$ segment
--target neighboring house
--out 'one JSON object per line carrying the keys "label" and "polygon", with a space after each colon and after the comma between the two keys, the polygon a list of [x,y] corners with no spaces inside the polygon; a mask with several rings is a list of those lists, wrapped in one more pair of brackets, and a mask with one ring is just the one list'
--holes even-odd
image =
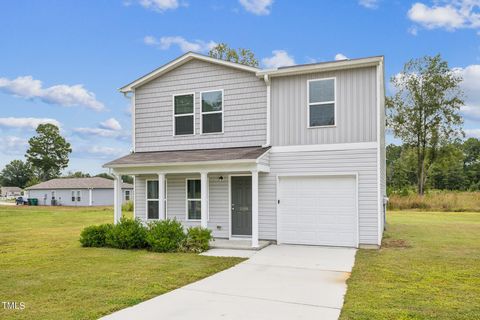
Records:
{"label": "neighboring house", "polygon": [[[147,222],[172,217],[186,226],[202,226],[211,229],[215,238],[250,239],[253,247],[258,247],[258,239],[273,240],[281,243],[358,247],[376,247],[380,245],[384,227],[385,171],[384,82],[383,57],[377,57],[302,65],[265,70],[191,53],[182,56],[121,88],[120,92],[131,95],[133,111],[133,153],[105,164],[117,177],[127,174],[135,177],[135,217]],[[116,204],[114,218],[117,223],[121,216],[121,206]],[[115,186],[120,191],[118,177]]]}
{"label": "neighboring house", "polygon": [[[90,178],[60,178],[54,179],[26,188],[28,198],[37,198],[40,205],[82,206],[106,206],[114,204],[114,181],[109,179],[98,177],[92,177]],[[120,187],[122,203],[134,199],[133,194],[133,185],[124,183]]]}
{"label": "neighboring house", "polygon": [[22,189],[18,187],[1,187],[0,190],[0,196],[6,198],[17,197],[22,195]]}

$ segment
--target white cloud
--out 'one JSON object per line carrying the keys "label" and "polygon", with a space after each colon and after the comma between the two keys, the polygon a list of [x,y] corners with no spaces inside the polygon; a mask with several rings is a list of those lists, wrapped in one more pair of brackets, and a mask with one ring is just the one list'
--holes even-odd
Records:
{"label": "white cloud", "polygon": [[101,137],[106,138],[124,138],[129,136],[130,135],[126,132],[119,131],[115,130],[100,128],[81,127],[79,128],[74,128],[73,131],[79,134],[84,135]]}
{"label": "white cloud", "polygon": [[0,136],[0,153],[4,155],[6,154],[11,155],[23,155],[25,152],[28,145],[28,143],[27,139],[15,136]]}
{"label": "white cloud", "polygon": [[57,120],[48,118],[34,118],[30,117],[24,118],[8,117],[6,118],[0,118],[0,126],[6,127],[19,128],[24,128],[35,129],[37,128],[39,124],[43,124],[48,123],[53,124],[59,127],[61,125]]}
{"label": "white cloud", "polygon": [[245,10],[252,13],[256,15],[269,15],[271,11],[272,3],[273,5],[273,0],[239,0],[239,3],[243,6]]}
{"label": "white cloud", "polygon": [[359,0],[358,3],[362,6],[369,9],[374,9],[378,8],[378,4],[379,0]]}
{"label": "white cloud", "polygon": [[122,129],[122,128],[119,122],[115,118],[111,118],[106,120],[105,121],[100,123],[100,127],[104,129],[112,130],[117,131]]}
{"label": "white cloud", "polygon": [[206,52],[218,44],[213,41],[209,41],[207,42],[200,40],[189,41],[184,38],[180,36],[172,36],[162,37],[158,39],[149,35],[144,37],[144,43],[150,46],[154,46],[162,50],[166,50],[170,49],[174,45],[178,46],[182,52],[186,52],[190,51],[197,52]]}
{"label": "white cloud", "polygon": [[337,53],[334,58],[337,61],[342,60],[346,60],[350,59],[348,57],[341,53]]}
{"label": "white cloud", "polygon": [[44,88],[41,81],[35,79],[31,76],[22,76],[12,80],[5,78],[0,78],[0,91],[8,93],[27,99],[38,99],[49,104],[55,104],[68,107],[75,106],[84,106],[94,110],[99,111],[104,109],[104,105],[96,99],[95,94],[86,90],[81,84],[71,86],[62,84]]}
{"label": "white cloud", "polygon": [[474,138],[480,139],[480,129],[466,129],[464,130],[467,138],[469,137],[473,137]]}
{"label": "white cloud", "polygon": [[111,147],[105,146],[91,146],[86,149],[85,152],[92,154],[103,155],[109,156],[125,154],[125,150],[118,148]]}
{"label": "white cloud", "polygon": [[164,11],[177,9],[179,7],[179,3],[178,0],[139,0],[140,5],[147,9],[150,9],[159,12],[164,12]]}
{"label": "white cloud", "polygon": [[295,64],[294,58],[288,54],[285,50],[276,50],[272,51],[273,54],[274,55],[270,57],[264,58],[262,60],[263,65],[267,68],[276,68],[286,66],[290,66]]}
{"label": "white cloud", "polygon": [[465,118],[476,121],[480,121],[480,65],[470,65],[464,68],[454,68],[453,70],[464,79],[460,85],[465,95],[465,106],[462,107],[462,112]]}
{"label": "white cloud", "polygon": [[434,29],[439,28],[453,31],[456,29],[468,28],[475,29],[480,28],[480,15],[479,11],[480,5],[480,0],[445,0],[441,1],[436,1],[433,6],[428,6],[420,2],[414,3],[408,12],[409,19],[427,29]]}

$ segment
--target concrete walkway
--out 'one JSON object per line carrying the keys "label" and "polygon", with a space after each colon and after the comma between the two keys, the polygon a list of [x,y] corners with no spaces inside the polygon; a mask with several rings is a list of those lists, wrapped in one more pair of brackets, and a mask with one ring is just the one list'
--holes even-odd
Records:
{"label": "concrete walkway", "polygon": [[284,245],[272,245],[251,255],[250,259],[234,267],[216,274],[212,276],[131,307],[118,311],[102,319],[220,319],[321,319],[325,320],[337,319],[340,313],[346,288],[345,282],[349,275],[354,262],[355,249]]}

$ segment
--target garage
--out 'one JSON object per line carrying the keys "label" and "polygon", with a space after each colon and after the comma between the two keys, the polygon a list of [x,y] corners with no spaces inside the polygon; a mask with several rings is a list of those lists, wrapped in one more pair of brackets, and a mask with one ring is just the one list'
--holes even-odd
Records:
{"label": "garage", "polygon": [[358,247],[358,233],[356,175],[340,175],[338,176],[279,176],[278,181],[278,243],[335,246]]}

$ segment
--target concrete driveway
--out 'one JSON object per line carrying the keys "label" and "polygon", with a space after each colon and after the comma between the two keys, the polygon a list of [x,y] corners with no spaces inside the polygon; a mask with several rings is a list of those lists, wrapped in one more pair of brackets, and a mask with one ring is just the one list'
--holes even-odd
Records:
{"label": "concrete driveway", "polygon": [[346,282],[354,262],[356,249],[287,245],[272,245],[252,255],[250,259],[234,267],[199,281],[144,302],[132,307],[121,310],[106,317],[104,319],[216,319],[337,319],[343,304],[343,298],[346,291]]}

